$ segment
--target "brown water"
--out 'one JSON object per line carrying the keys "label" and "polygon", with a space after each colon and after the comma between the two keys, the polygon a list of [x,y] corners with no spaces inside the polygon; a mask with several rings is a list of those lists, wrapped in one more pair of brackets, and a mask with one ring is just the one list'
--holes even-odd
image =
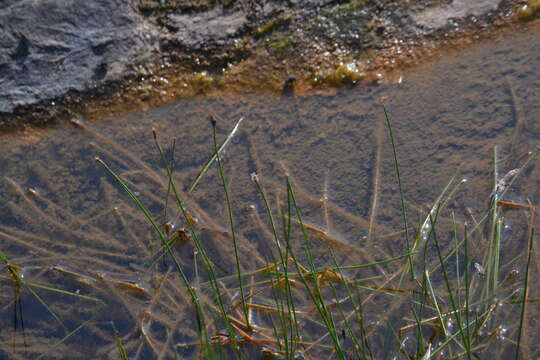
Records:
{"label": "brown water", "polygon": [[[91,121],[0,137],[2,178],[0,182],[0,248],[12,263],[22,267],[24,279],[99,300],[34,288],[49,310],[24,285],[20,290],[22,302],[14,302],[16,289],[8,278],[1,279],[0,325],[0,359],[50,358],[118,358],[111,321],[119,332],[131,359],[174,358],[175,347],[180,357],[196,356],[198,347],[173,345],[196,342],[196,320],[184,287],[169,262],[155,261],[160,242],[128,197],[94,159],[98,155],[126,180],[159,221],[183,225],[170,206],[166,216],[163,207],[167,184],[152,137],[152,127],[167,150],[175,138],[174,166],[176,180],[184,194],[213,150],[209,113],[218,116],[218,138],[222,141],[240,117],[245,117],[222,158],[235,209],[240,255],[244,271],[265,267],[274,248],[263,204],[250,177],[257,172],[275,209],[285,205],[285,174],[289,175],[306,223],[322,228],[332,239],[311,234],[318,267],[335,265],[327,247],[331,247],[339,265],[359,264],[403,254],[405,249],[403,234],[391,234],[402,229],[399,192],[396,183],[392,149],[384,121],[383,103],[387,105],[392,118],[409,222],[417,225],[454,174],[469,181],[459,187],[441,218],[439,239],[449,249],[453,240],[453,215],[460,232],[468,210],[478,219],[486,209],[493,186],[493,148],[498,146],[498,178],[522,165],[539,144],[540,128],[537,118],[540,107],[540,33],[537,26],[462,50],[451,52],[430,63],[394,77],[398,81],[343,90],[333,94],[314,94],[303,97],[281,97],[233,95],[188,99],[142,112],[125,114],[120,118]],[[223,194],[215,167],[208,172],[188,202],[199,223],[200,235],[220,277],[236,273]],[[378,293],[364,308],[371,347],[377,358],[406,358],[395,349],[397,339],[392,333],[411,322],[409,308],[399,300]],[[502,287],[500,297],[518,287],[523,278],[527,235],[526,210],[516,209],[506,213],[501,256],[501,279],[513,269],[519,269],[521,278]],[[501,305],[481,343],[490,345],[476,350],[480,357],[504,358],[514,350],[520,305]],[[537,204],[540,194],[537,160],[533,159],[505,197],[508,201]],[[209,293],[199,256],[194,254],[192,241],[174,247],[191,283]],[[540,357],[540,346],[531,340],[539,335],[538,303],[529,303],[523,340],[524,358]],[[371,270],[352,271],[346,275],[357,278],[393,274],[403,262]],[[309,320],[317,315],[308,313],[302,321],[306,341],[318,339],[325,331]],[[538,300],[538,259],[535,252],[529,298]],[[237,291],[234,280],[224,280],[224,295],[229,304]],[[261,357],[260,347],[253,344],[242,349],[246,359]],[[485,250],[481,243],[470,248],[473,261],[481,263]],[[490,339],[488,332],[498,324],[507,331]],[[333,357],[326,348],[316,347],[308,352]],[[270,295],[259,294],[261,303],[271,303]],[[365,283],[380,287],[380,278]],[[198,257],[198,271],[192,266],[194,256]],[[257,314],[265,324],[266,315]]]}

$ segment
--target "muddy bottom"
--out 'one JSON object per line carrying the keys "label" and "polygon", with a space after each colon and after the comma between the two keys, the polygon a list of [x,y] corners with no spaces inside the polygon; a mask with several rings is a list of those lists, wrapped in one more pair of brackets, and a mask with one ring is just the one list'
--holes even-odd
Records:
{"label": "muddy bottom", "polygon": [[[0,138],[2,178],[0,182],[0,249],[20,270],[26,281],[64,290],[70,294],[25,285],[19,288],[3,272],[0,322],[4,330],[0,336],[0,357],[17,359],[34,358],[42,354],[44,359],[117,358],[116,329],[131,359],[197,358],[201,349],[197,344],[197,320],[188,294],[171,261],[160,259],[160,242],[143,216],[95,157],[99,157],[119,174],[156,219],[158,226],[165,224],[176,231],[187,226],[167,193],[168,181],[153,140],[152,128],[165,150],[164,157],[172,162],[177,190],[185,197],[199,237],[221,280],[227,308],[234,309],[239,289],[233,275],[237,271],[224,198],[217,167],[213,166],[191,193],[190,186],[214,150],[209,114],[217,118],[217,137],[220,144],[243,117],[222,158],[232,201],[242,271],[261,269],[278,258],[265,206],[252,179],[255,173],[265,189],[281,234],[280,209],[287,209],[286,178],[290,182],[312,241],[314,261],[318,269],[338,265],[356,265],[401,256],[406,250],[392,147],[385,122],[383,103],[391,116],[406,210],[413,229],[426,218],[426,208],[432,205],[454,175],[454,184],[465,178],[440,215],[439,240],[449,250],[454,239],[453,231],[482,216],[488,206],[493,187],[495,155],[498,179],[527,163],[504,199],[514,203],[536,203],[540,195],[537,159],[527,160],[539,145],[540,129],[535,117],[540,109],[540,45],[537,31],[506,35],[461,52],[455,52],[403,74],[395,74],[395,82],[303,96],[220,95],[192,98],[144,111],[96,121],[77,119],[72,124],[41,130],[32,129]],[[403,357],[414,350],[407,344],[402,352],[397,351],[395,332],[413,321],[400,315],[410,308],[392,295],[363,289],[364,313],[370,348],[375,358]],[[527,239],[527,211],[518,207],[506,215],[501,246],[501,278],[516,268],[523,277]],[[483,333],[482,346],[474,351],[482,357],[502,358],[514,350],[520,306],[502,303],[489,324],[491,330],[502,325],[504,333]],[[303,354],[332,356],[331,343],[300,286],[295,292],[306,343],[319,344],[301,346]],[[192,234],[183,230],[187,238],[174,244],[174,251],[189,283],[201,292],[204,302],[212,297],[200,255],[194,248]],[[404,265],[403,261],[346,272],[346,276],[378,288]],[[529,303],[522,346],[526,358],[538,358],[540,349],[532,339],[538,336],[538,303]],[[243,285],[258,305],[272,304],[271,288],[255,276]],[[260,358],[267,355],[256,341],[242,347],[243,358]],[[538,261],[533,263],[529,299],[538,299]],[[220,313],[208,306],[211,335],[223,332],[217,319]],[[270,327],[269,315],[259,308],[253,311],[258,325]],[[484,255],[482,246],[470,246],[471,261],[481,264]],[[303,253],[303,236],[295,226],[293,248]],[[502,286],[500,296],[511,294],[521,283],[513,281]],[[436,290],[445,287],[439,274],[434,281]],[[235,356],[227,345],[223,345],[225,358]],[[350,303],[342,311],[352,312]],[[236,318],[242,313],[231,310]]]}

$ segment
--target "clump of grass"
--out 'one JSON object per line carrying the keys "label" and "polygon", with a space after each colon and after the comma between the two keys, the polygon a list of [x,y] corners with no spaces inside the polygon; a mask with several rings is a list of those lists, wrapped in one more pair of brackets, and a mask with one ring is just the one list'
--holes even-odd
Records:
{"label": "clump of grass", "polygon": [[[347,351],[343,346],[336,324],[335,316],[340,316],[346,324],[351,315],[346,314],[345,308],[339,302],[337,287],[327,285],[333,281],[348,285],[348,297],[353,303],[358,300],[351,287],[357,288],[358,284],[353,282],[347,283],[342,273],[348,270],[378,266],[388,262],[399,261],[403,256],[373,263],[350,266],[339,266],[336,261],[335,267],[322,269],[316,265],[310,237],[306,228],[290,182],[286,183],[286,207],[280,210],[283,227],[283,236],[279,237],[275,224],[273,212],[258,177],[254,174],[253,179],[264,203],[271,226],[277,258],[272,253],[268,259],[272,261],[267,267],[250,273],[242,272],[230,197],[220,157],[221,152],[237,130],[240,121],[222,145],[218,147],[215,128],[216,124],[213,120],[214,153],[196,178],[189,190],[193,192],[203,175],[216,163],[224,192],[230,226],[230,231],[236,266],[236,286],[239,290],[243,320],[236,318],[232,307],[226,307],[220,287],[228,278],[215,276],[214,265],[197,235],[196,224],[192,223],[188,210],[178,191],[172,175],[172,169],[166,161],[155,131],[154,139],[164,167],[168,182],[168,189],[173,195],[182,214],[192,233],[193,241],[202,259],[212,294],[217,306],[210,303],[204,303],[182,267],[177,261],[169,240],[135,194],[119,176],[101,159],[97,159],[105,168],[128,195],[143,214],[159,238],[166,254],[171,258],[180,277],[195,306],[197,319],[200,323],[199,342],[192,346],[201,346],[205,357],[210,358],[214,357],[213,347],[229,345],[238,353],[240,344],[253,343],[262,343],[266,345],[260,351],[282,355],[286,358],[294,358],[298,352],[306,352],[305,348],[330,349],[340,359],[347,359]],[[268,333],[260,324],[252,323],[253,300],[244,289],[243,281],[247,276],[263,278],[254,285],[267,283],[271,286],[263,286],[258,290],[269,294],[269,299],[273,299],[274,306],[267,307],[278,317],[269,316],[272,332]],[[324,329],[324,333],[330,334],[331,344],[305,342],[300,318],[302,313],[299,307],[306,308],[306,299],[313,305],[318,315],[318,320],[312,320]],[[227,337],[210,335],[209,322],[206,314],[216,308],[222,321],[227,327]],[[343,329],[353,340],[355,344],[353,352],[367,358],[368,350],[365,328],[360,330],[362,335],[356,336],[352,327],[347,326],[347,330]],[[293,244],[293,235],[298,229],[302,235],[304,252],[300,258]],[[329,288],[334,295],[339,315],[333,312],[326,296]],[[361,304],[357,303],[352,314],[362,328]],[[293,288],[294,281],[302,284],[304,295],[300,298],[295,294],[298,290]],[[190,344],[177,344],[182,347]],[[203,282],[201,288],[207,285]]]}
{"label": "clump of grass", "polygon": [[[262,357],[292,359],[298,358],[377,359],[473,359],[505,335],[500,320],[500,304],[520,310],[520,320],[508,325],[516,360],[522,354],[530,276],[529,272],[534,235],[534,207],[530,204],[514,204],[504,200],[505,193],[534,156],[501,177],[497,148],[495,152],[494,186],[486,215],[471,224],[460,221],[449,205],[466,182],[453,176],[426,212],[421,214],[414,234],[411,228],[395,136],[389,114],[385,109],[389,145],[394,163],[403,231],[399,233],[402,252],[382,258],[366,254],[354,263],[338,252],[362,254],[364,249],[345,243],[320,227],[306,223],[301,201],[291,174],[286,174],[282,193],[271,202],[262,174],[251,174],[252,182],[259,196],[267,226],[266,231],[269,251],[262,255],[264,263],[247,267],[248,259],[242,258],[243,237],[237,231],[229,186],[221,157],[244,120],[239,119],[222,143],[218,141],[216,122],[212,120],[212,153],[184,195],[174,177],[173,154],[168,160],[154,130],[153,137],[165,176],[165,219],[170,197],[174,200],[175,212],[182,217],[185,229],[173,235],[157,220],[130,185],[101,158],[96,159],[126,194],[144,217],[160,242],[160,249],[153,254],[150,265],[156,264],[158,258],[171,263],[190,304],[196,336],[191,342],[166,343],[175,348],[169,353],[188,348],[195,349],[195,356],[209,359]],[[201,235],[202,228],[190,206],[189,197],[195,193],[202,179],[213,167],[216,171],[223,194],[229,227],[224,236],[229,243],[233,269],[224,269],[212,258],[210,246]],[[502,273],[508,268],[504,254],[503,229],[505,210],[510,205],[529,212],[528,252],[523,280],[511,279]],[[14,284],[28,288],[47,288],[23,279],[4,253],[0,252],[0,259]],[[182,233],[197,251],[192,260],[179,260],[181,255],[175,245]],[[132,349],[129,343],[124,343],[113,325],[114,336],[111,340],[122,360],[130,357]],[[472,242],[486,246],[482,260],[474,258]],[[65,327],[62,343],[89,322],[85,322],[71,331]],[[324,218],[329,222],[327,196],[323,203]],[[53,318],[62,324],[60,317],[41,300]],[[47,289],[64,295],[79,296],[59,289]],[[368,224],[373,229],[373,215]]]}
{"label": "clump of grass", "polygon": [[47,351],[35,359],[40,359],[53,349],[66,341],[86,325],[94,319],[90,319],[83,322],[70,331],[68,327],[61,318],[43,298],[37,293],[35,289],[39,289],[59,295],[78,298],[95,302],[100,302],[100,300],[93,297],[79,294],[46,285],[25,280],[21,272],[22,268],[10,262],[7,256],[0,250],[0,261],[9,272],[9,276],[0,275],[0,278],[11,280],[14,289],[13,308],[14,321],[13,326],[14,348],[15,346],[15,337],[18,331],[19,324],[22,333],[24,347],[28,346],[25,328],[22,303],[23,289],[27,290],[38,302],[46,311],[58,324],[63,329],[64,337],[55,344],[52,344]]}
{"label": "clump of grass", "polygon": [[[499,170],[495,168],[495,185],[487,215],[472,227],[456,221],[455,214],[451,213],[453,234],[450,241],[439,239],[439,225],[448,205],[465,181],[451,179],[417,227],[415,237],[409,238],[409,223],[396,146],[389,113],[384,109],[396,172],[403,226],[404,255],[364,264],[341,265],[330,247],[333,266],[321,268],[314,254],[314,245],[309,232],[313,231],[334,244],[339,241],[330,237],[316,227],[304,224],[302,213],[288,176],[285,183],[285,205],[277,209],[282,226],[282,235],[278,231],[275,214],[258,174],[251,175],[263,204],[273,241],[273,251],[265,255],[267,266],[250,271],[242,269],[230,195],[220,155],[237,131],[242,118],[219,147],[216,134],[216,120],[212,121],[213,154],[188,190],[193,193],[202,178],[216,163],[227,210],[236,274],[218,277],[214,270],[215,266],[197,235],[197,226],[182,199],[155,133],[154,138],[167,176],[168,186],[193,236],[193,241],[202,260],[208,281],[198,284],[197,289],[192,285],[193,281],[175,259],[175,253],[160,228],[134,194],[104,162],[100,161],[141,210],[160,239],[166,254],[172,259],[196,310],[199,327],[199,343],[176,345],[201,347],[203,356],[210,359],[222,355],[214,350],[230,346],[239,357],[246,345],[255,345],[264,355],[293,359],[299,355],[327,354],[339,359],[355,358],[364,359],[377,359],[372,349],[373,331],[366,323],[364,312],[375,296],[392,296],[399,310],[409,309],[412,323],[403,325],[394,333],[399,344],[395,359],[421,358],[426,359],[438,358],[443,351],[454,358],[474,359],[475,352],[485,347],[497,334],[495,297],[498,303],[511,302],[515,292],[508,293],[501,280],[501,242],[503,221],[502,196],[514,179],[498,177]],[[346,272],[380,266],[404,260],[404,264],[377,286],[362,284],[362,279],[348,278]],[[486,236],[487,249],[482,274],[475,272],[470,252],[471,237]],[[234,286],[227,291],[239,291],[239,313],[233,301],[227,306],[222,289],[225,283],[234,280]],[[217,313],[221,324],[226,325],[226,335],[217,333],[218,328],[210,326],[209,313]],[[530,249],[521,308],[525,308],[530,259]],[[198,292],[208,287],[215,304],[202,299]],[[519,354],[523,320],[523,311],[517,334],[516,354]],[[256,311],[265,312],[266,323],[262,323],[254,318]],[[246,290],[244,279],[251,279],[250,291]],[[305,322],[309,322],[319,330],[307,329]],[[265,298],[266,304],[257,303],[256,298]],[[413,331],[415,336],[403,335]],[[480,231],[482,224],[488,231]]]}
{"label": "clump of grass", "polygon": [[240,299],[241,301],[245,319],[245,323],[248,329],[251,329],[249,318],[248,309],[246,305],[246,299],[244,291],[240,261],[236,237],[236,233],[234,224],[232,207],[227,184],[225,178],[217,144],[216,131],[216,122],[215,117],[211,117],[212,131],[214,147],[214,155],[217,160],[219,174],[223,187],[227,207],[227,211],[231,232],[237,273],[240,292]]}

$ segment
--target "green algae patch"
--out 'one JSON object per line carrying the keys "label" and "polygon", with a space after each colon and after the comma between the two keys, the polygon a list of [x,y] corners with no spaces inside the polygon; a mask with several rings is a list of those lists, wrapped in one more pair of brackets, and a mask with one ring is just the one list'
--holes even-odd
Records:
{"label": "green algae patch", "polygon": [[269,21],[263,25],[257,28],[256,32],[255,30],[255,35],[259,37],[263,36],[271,32],[281,26],[287,24],[292,20],[293,16],[294,15],[286,15],[288,16],[283,16],[277,17]]}
{"label": "green algae patch", "polygon": [[266,47],[269,52],[278,59],[282,59],[286,58],[289,54],[291,49],[291,37],[282,37],[284,38],[279,38],[268,42]]}
{"label": "green algae patch", "polygon": [[516,12],[516,16],[519,21],[528,21],[532,20],[536,18],[540,15],[540,0],[529,0],[526,4],[519,8]]}
{"label": "green algae patch", "polygon": [[540,0],[529,0],[528,2],[528,6],[535,11],[540,11]]}
{"label": "green algae patch", "polygon": [[218,80],[205,71],[194,73],[190,80],[190,84],[194,89],[196,93],[206,93],[217,84]]}
{"label": "green algae patch", "polygon": [[326,84],[334,86],[349,85],[353,85],[362,80],[366,77],[366,73],[362,72],[358,67],[355,61],[344,63],[340,63],[334,70],[324,74],[320,79],[322,84]]}

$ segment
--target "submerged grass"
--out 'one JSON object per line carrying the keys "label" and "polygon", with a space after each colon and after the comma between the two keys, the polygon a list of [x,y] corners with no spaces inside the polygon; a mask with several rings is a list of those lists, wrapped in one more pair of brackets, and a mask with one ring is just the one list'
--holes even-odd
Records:
{"label": "submerged grass", "polygon": [[118,350],[119,356],[121,360],[129,360],[126,350],[118,332],[114,325],[114,323],[111,323],[111,327],[112,327],[114,332],[115,340]]}
{"label": "submerged grass", "polygon": [[[233,244],[234,254],[240,292],[240,297],[246,325],[249,330],[251,330],[251,328],[246,300],[244,292],[243,281],[241,275],[241,267],[235,228],[232,207],[227,184],[225,178],[217,144],[216,129],[216,121],[214,117],[211,117],[212,131],[212,135],[214,146],[214,156],[217,160],[219,174],[223,187],[231,232],[231,236]],[[228,139],[232,138],[237,129],[236,125]],[[223,143],[226,144],[227,140]]]}
{"label": "submerged grass", "polygon": [[[141,344],[137,347],[123,342],[113,324],[114,343],[121,359],[139,358],[144,344],[153,349],[156,358],[166,358],[167,352],[179,358],[178,350],[193,349],[192,357],[212,359],[233,358],[305,359],[320,358],[354,359],[475,359],[483,352],[490,354],[506,354],[509,350],[489,351],[490,344],[501,344],[507,337],[501,329],[501,306],[520,311],[519,322],[508,324],[508,340],[504,345],[514,351],[514,359],[525,358],[522,352],[526,305],[530,300],[528,296],[534,237],[534,208],[531,204],[523,205],[529,212],[528,250],[523,278],[511,280],[503,273],[510,267],[503,251],[504,207],[510,205],[503,197],[518,175],[530,162],[534,154],[519,167],[500,177],[498,149],[494,155],[494,185],[486,215],[472,225],[459,221],[450,205],[465,182],[452,177],[428,210],[421,215],[414,237],[410,230],[397,147],[389,114],[385,108],[385,117],[396,175],[403,227],[401,253],[395,251],[385,258],[364,254],[361,263],[349,253],[361,254],[365,249],[343,243],[324,230],[304,222],[304,214],[289,174],[285,176],[283,196],[272,203],[258,173],[250,175],[264,209],[269,251],[259,254],[264,262],[257,265],[242,257],[241,244],[233,213],[232,200],[221,155],[239,129],[241,118],[219,147],[216,131],[216,121],[212,121],[213,152],[184,195],[176,182],[173,171],[174,151],[168,160],[154,130],[153,137],[165,175],[164,224],[157,220],[128,182],[101,158],[95,158],[126,194],[144,217],[159,241],[160,249],[154,253],[148,266],[152,268],[166,267],[169,261],[180,280],[179,291],[187,293],[196,338],[183,342],[166,341],[173,350],[159,354],[145,328],[141,325]],[[229,229],[224,236],[228,241],[234,270],[226,268],[212,257],[209,243],[203,240],[201,227],[189,205],[189,200],[214,164],[224,197]],[[0,259],[14,284],[27,288],[65,330],[61,344],[94,320],[88,320],[69,331],[61,319],[31,288],[39,288],[92,301],[100,300],[27,281],[20,276],[18,268],[0,250]],[[174,201],[173,214],[179,214],[185,227],[174,232],[166,220],[171,197]],[[189,261],[175,246],[181,234],[194,245],[193,259]],[[371,243],[374,226],[375,202],[371,207],[368,234]],[[324,217],[328,227],[329,219],[326,193],[323,202]],[[524,258],[520,252],[512,252],[513,261]],[[485,252],[471,246],[472,241],[485,247]],[[480,264],[474,261],[482,252],[486,253]],[[445,217],[451,225],[449,229],[442,224]]]}
{"label": "submerged grass", "polygon": [[526,307],[528,297],[530,268],[533,251],[533,247],[535,230],[533,225],[536,218],[536,214],[534,208],[532,208],[531,213],[529,233],[528,250],[527,261],[525,269],[525,274],[523,283],[522,300],[519,327],[518,329],[517,342],[515,353],[515,360],[519,359],[520,355],[520,349],[523,331],[523,327],[524,323]]}
{"label": "submerged grass", "polygon": [[[410,253],[411,249],[408,227],[407,214],[404,201],[404,191],[401,180],[400,171],[399,161],[398,160],[396,147],[394,139],[390,117],[386,108],[384,108],[384,112],[389,134],[393,155],[395,167],[397,183],[398,183],[400,197],[401,207],[401,213],[403,224],[407,253]],[[409,256],[409,268],[412,279],[415,279],[415,276],[413,268],[413,262],[412,253]]]}

